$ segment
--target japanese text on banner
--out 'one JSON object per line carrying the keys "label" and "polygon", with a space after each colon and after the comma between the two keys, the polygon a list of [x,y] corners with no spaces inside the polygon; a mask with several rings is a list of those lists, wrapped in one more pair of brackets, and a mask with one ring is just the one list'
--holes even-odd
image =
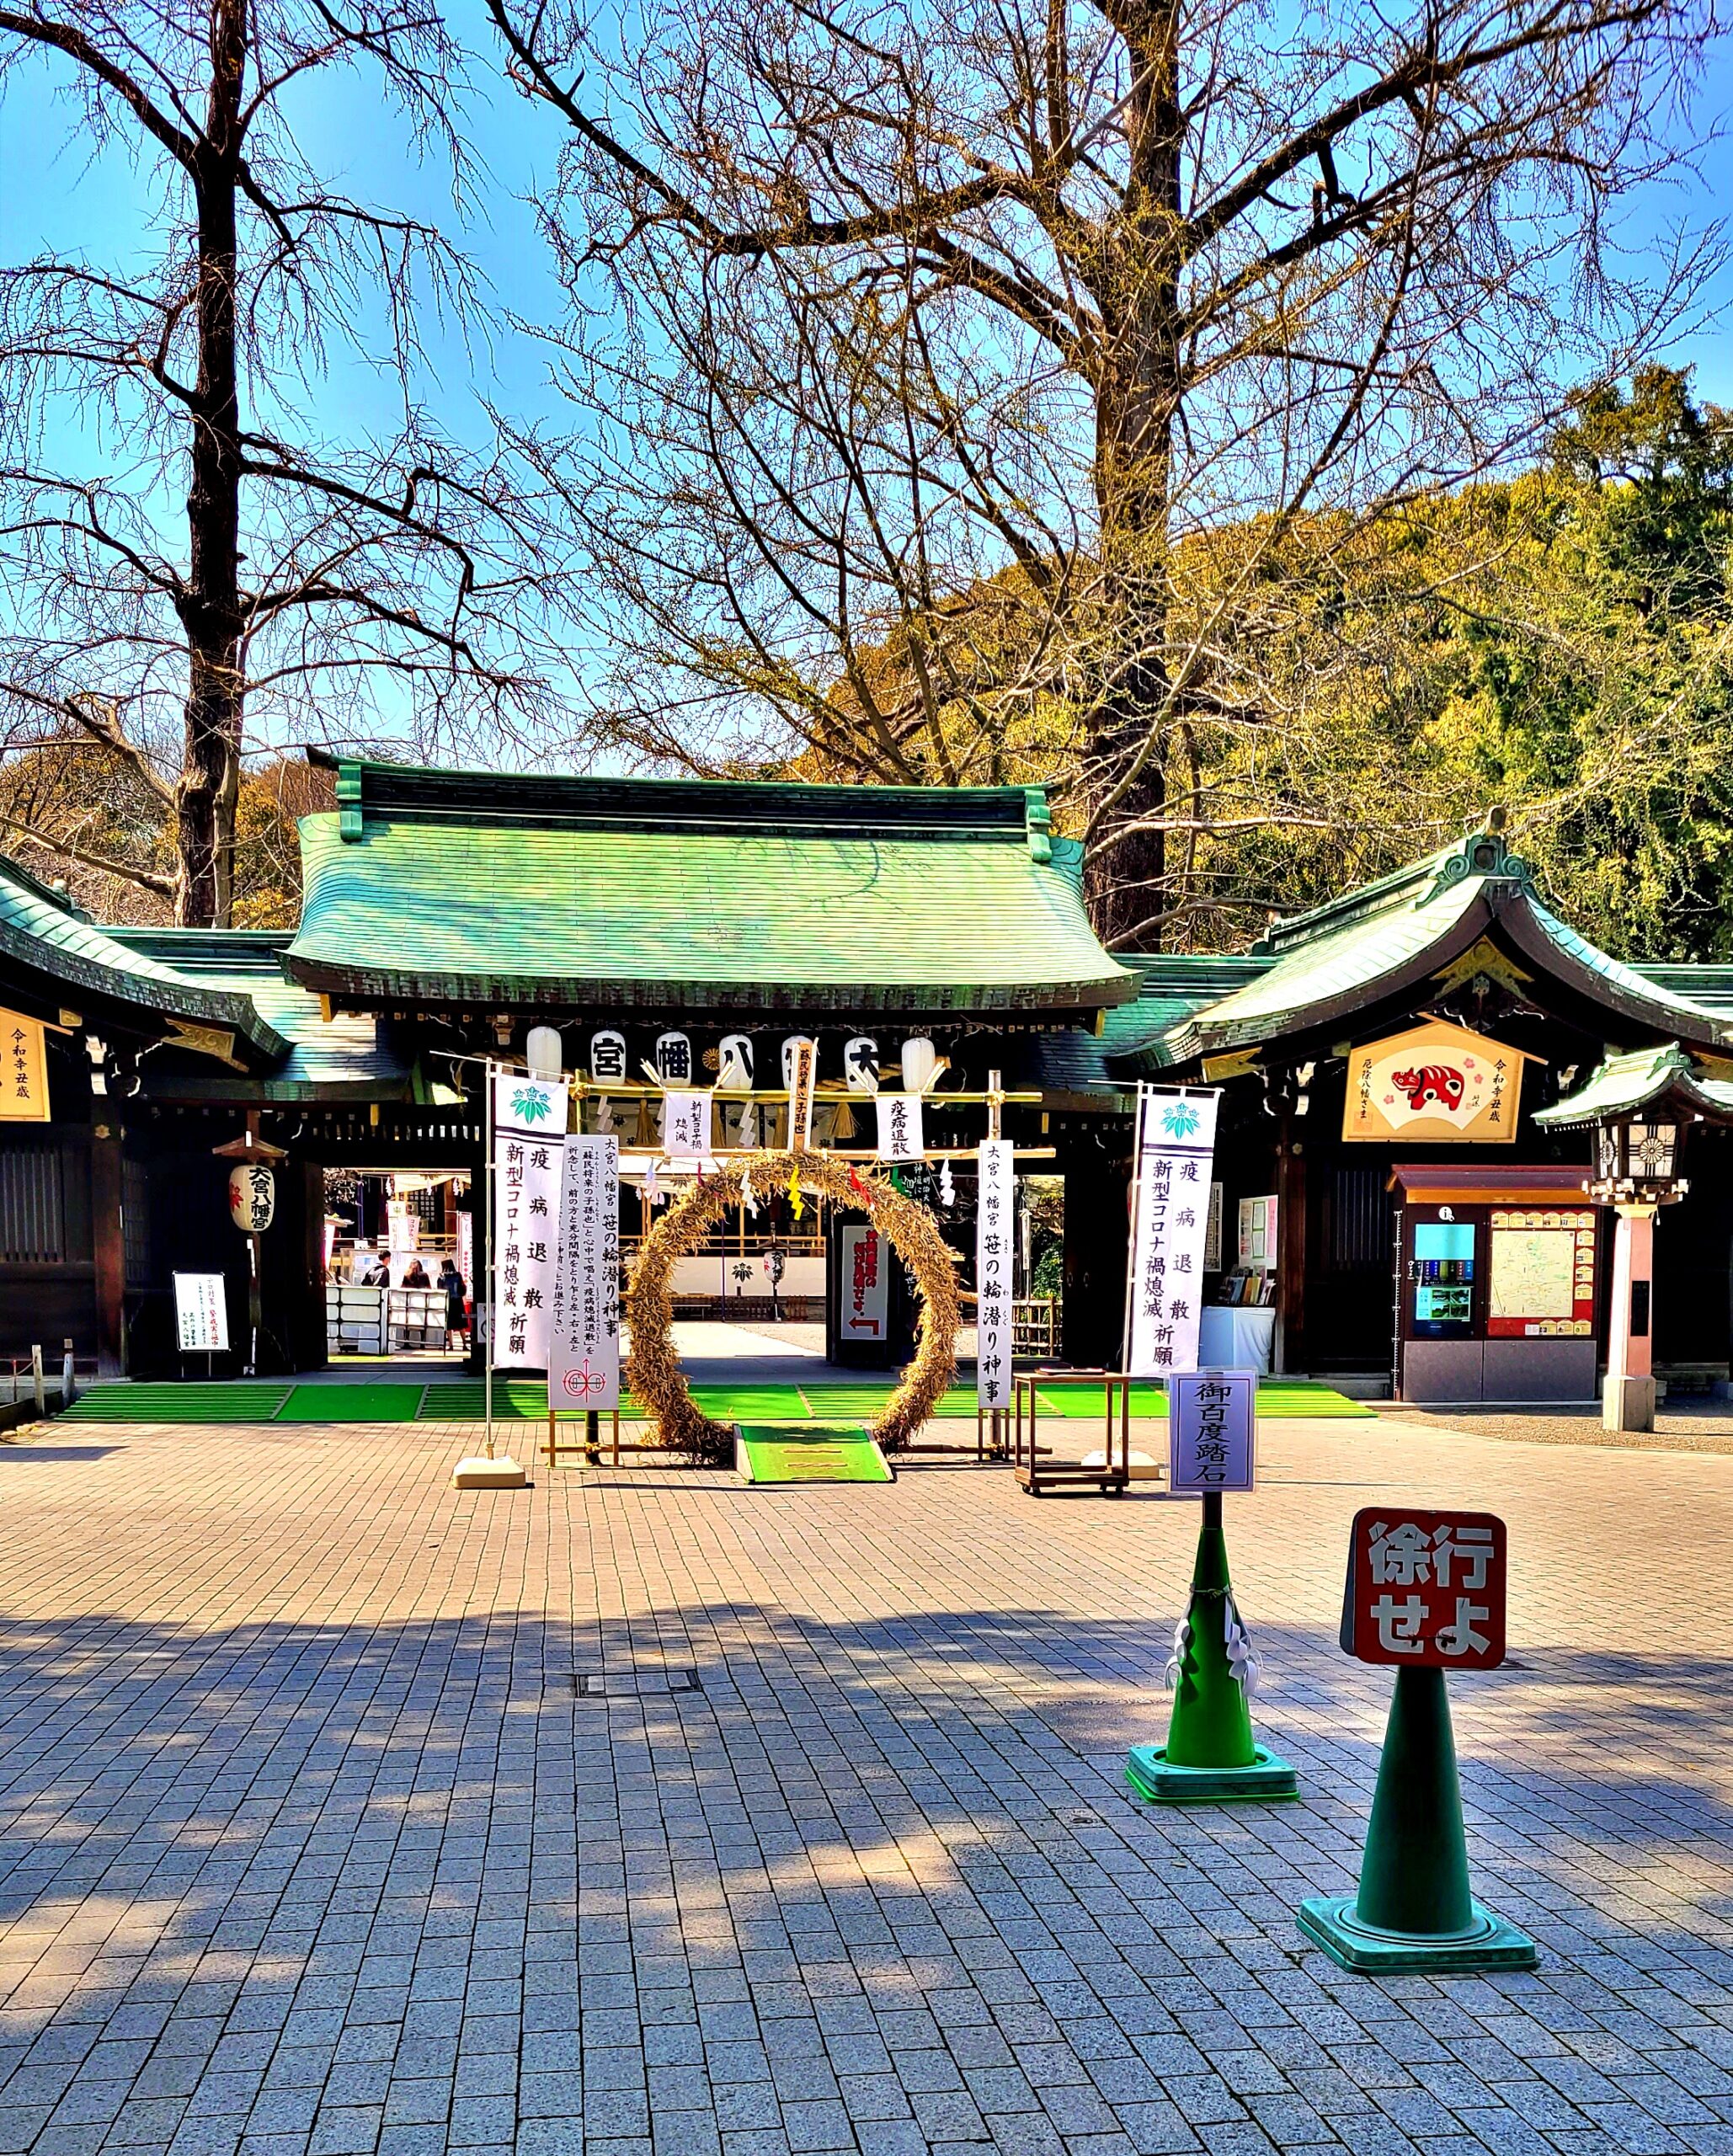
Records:
{"label": "japanese text on banner", "polygon": [[874,1097],[877,1129],[877,1152],[878,1159],[888,1162],[914,1162],[924,1157],[923,1101],[920,1095],[881,1092]]}
{"label": "japanese text on banner", "polygon": [[1013,1144],[1003,1139],[984,1140],[978,1148],[976,1267],[977,1319],[977,1385],[978,1406],[989,1410],[1004,1407],[1010,1401],[1012,1371],[1012,1262],[1015,1237]]}
{"label": "japanese text on banner", "polygon": [[570,1135],[566,1140],[549,1371],[549,1404],[595,1411],[617,1408],[620,1396],[618,1139],[613,1136]]}
{"label": "japanese text on banner", "polygon": [[557,1227],[568,1101],[565,1083],[542,1081],[509,1074],[495,1081],[494,1281],[497,1320],[491,1334],[490,1353],[495,1367],[546,1368],[548,1361],[550,1321],[556,1268]]}
{"label": "japanese text on banner", "polygon": [[1146,1377],[1195,1369],[1197,1360],[1205,1241],[1218,1091],[1201,1090],[1175,1094],[1144,1090],[1139,1093],[1126,1367],[1132,1375]]}
{"label": "japanese text on banner", "polygon": [[708,1091],[669,1091],[664,1096],[664,1150],[671,1158],[707,1160],[711,1156],[712,1093]]}

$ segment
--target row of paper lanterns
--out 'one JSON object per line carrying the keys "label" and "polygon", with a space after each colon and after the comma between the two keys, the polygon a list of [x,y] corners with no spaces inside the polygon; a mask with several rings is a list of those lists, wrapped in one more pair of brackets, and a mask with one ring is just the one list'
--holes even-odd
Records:
{"label": "row of paper lanterns", "polygon": [[[587,1075],[592,1085],[634,1083],[626,1037],[618,1031],[605,1028],[591,1035]],[[744,1033],[725,1035],[719,1043],[717,1086],[724,1091],[750,1091],[757,1083],[755,1041]],[[658,1080],[671,1088],[694,1084],[697,1066],[691,1038],[684,1032],[669,1031],[656,1037],[652,1061]],[[856,1094],[876,1094],[879,1086],[879,1043],[874,1037],[856,1036],[846,1040],[842,1055],[847,1090]],[[904,1041],[899,1059],[904,1091],[925,1093],[941,1061],[932,1039],[920,1035]],[[527,1060],[533,1074],[557,1078],[561,1070],[561,1045],[557,1030],[541,1026],[530,1033]],[[781,1054],[781,1087],[789,1091],[796,1054],[808,1036],[792,1036],[782,1040]]]}

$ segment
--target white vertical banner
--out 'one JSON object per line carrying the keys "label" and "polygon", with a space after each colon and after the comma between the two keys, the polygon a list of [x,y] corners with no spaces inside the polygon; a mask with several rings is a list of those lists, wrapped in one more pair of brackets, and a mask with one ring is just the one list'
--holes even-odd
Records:
{"label": "white vertical banner", "polygon": [[708,1160],[712,1153],[711,1138],[712,1095],[709,1090],[676,1090],[664,1092],[663,1142],[664,1151],[672,1158]]}
{"label": "white vertical banner", "polygon": [[1165,1376],[1169,1372],[1196,1369],[1218,1091],[1201,1089],[1170,1091],[1139,1087],[1126,1331],[1126,1372],[1135,1377]]}
{"label": "white vertical banner", "polygon": [[564,1081],[542,1081],[513,1073],[495,1079],[493,1274],[498,1318],[490,1335],[490,1358],[494,1366],[543,1368],[547,1364],[568,1089]]}
{"label": "white vertical banner", "polygon": [[924,1156],[923,1097],[915,1094],[880,1092],[874,1098],[877,1128],[877,1154],[879,1159],[889,1163],[920,1161]]}
{"label": "white vertical banner", "polygon": [[573,1135],[567,1136],[549,1364],[549,1405],[595,1411],[616,1409],[620,1401],[618,1140],[615,1136]]}
{"label": "white vertical banner", "polygon": [[1014,1147],[1008,1139],[984,1139],[978,1147],[976,1259],[978,1404],[984,1409],[1000,1409],[1010,1403],[1012,1374],[1012,1286],[1014,1240]]}

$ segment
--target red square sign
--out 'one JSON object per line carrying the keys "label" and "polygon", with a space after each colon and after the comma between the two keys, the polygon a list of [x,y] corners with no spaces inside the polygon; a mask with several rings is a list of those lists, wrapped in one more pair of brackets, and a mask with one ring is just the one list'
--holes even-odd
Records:
{"label": "red square sign", "polygon": [[1488,1513],[1427,1512],[1394,1503],[1362,1509],[1353,1521],[1340,1641],[1345,1652],[1368,1663],[1477,1670],[1498,1668],[1506,1653],[1506,1536],[1504,1522]]}

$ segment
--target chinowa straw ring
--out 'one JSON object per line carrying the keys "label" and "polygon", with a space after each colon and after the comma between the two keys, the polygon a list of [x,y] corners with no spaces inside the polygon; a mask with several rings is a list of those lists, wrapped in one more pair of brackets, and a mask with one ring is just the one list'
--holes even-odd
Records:
{"label": "chinowa straw ring", "polygon": [[673,1339],[672,1277],[678,1259],[694,1253],[728,1206],[738,1202],[747,1176],[758,1191],[787,1187],[797,1175],[803,1189],[843,1207],[859,1209],[864,1202],[872,1221],[909,1267],[921,1299],[914,1358],[871,1432],[885,1449],[899,1449],[930,1418],[952,1380],[960,1310],[952,1258],[930,1211],[881,1179],[812,1151],[761,1151],[723,1164],[675,1203],[645,1235],[625,1298],[631,1342],[626,1374],[633,1396],[655,1418],[658,1443],[710,1461],[730,1457],[733,1430],[703,1414],[691,1397]]}

